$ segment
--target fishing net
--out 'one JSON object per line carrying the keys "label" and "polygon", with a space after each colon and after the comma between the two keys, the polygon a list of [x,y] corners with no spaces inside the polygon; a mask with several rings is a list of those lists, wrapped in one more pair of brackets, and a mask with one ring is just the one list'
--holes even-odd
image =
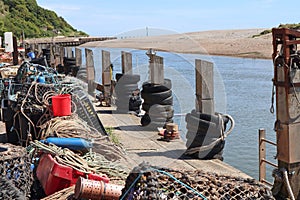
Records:
{"label": "fishing net", "polygon": [[0,184],[0,199],[24,199],[30,197],[30,188],[32,184],[33,180],[30,159],[27,153],[26,149],[20,146],[16,146],[9,144],[0,144],[0,158],[1,156],[0,165],[0,171],[1,175]]}
{"label": "fishing net", "polygon": [[153,167],[143,163],[134,169],[127,178],[125,188],[123,189],[121,199],[159,199],[163,200],[172,199],[198,199],[223,200],[236,199],[241,200],[274,199],[271,194],[270,190],[263,185],[257,182],[253,179],[246,179],[228,176],[224,176],[211,173],[207,173],[199,170],[193,171],[182,171],[160,168]]}

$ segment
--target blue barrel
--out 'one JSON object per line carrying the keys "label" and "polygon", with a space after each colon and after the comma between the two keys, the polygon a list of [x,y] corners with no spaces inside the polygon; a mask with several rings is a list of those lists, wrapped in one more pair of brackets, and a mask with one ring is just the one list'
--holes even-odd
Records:
{"label": "blue barrel", "polygon": [[89,151],[90,148],[92,148],[92,144],[91,142],[81,138],[64,138],[50,137],[46,139],[41,141],[42,142],[46,144],[47,144],[51,143],[63,148],[67,148],[71,150],[78,151]]}

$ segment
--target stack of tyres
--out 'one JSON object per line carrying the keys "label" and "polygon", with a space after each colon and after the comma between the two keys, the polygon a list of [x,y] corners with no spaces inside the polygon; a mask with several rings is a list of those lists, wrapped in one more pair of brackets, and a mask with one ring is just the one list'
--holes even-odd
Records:
{"label": "stack of tyres", "polygon": [[206,114],[199,112],[193,109],[192,112],[187,114],[185,118],[187,131],[186,138],[187,139],[186,144],[187,148],[187,152],[192,149],[207,146],[207,148],[200,150],[195,153],[191,154],[191,156],[196,157],[200,159],[208,159],[217,158],[222,160],[223,149],[225,145],[225,140],[220,140],[216,144],[212,144],[221,137],[222,131],[224,131],[229,120],[227,117],[219,115],[214,115]]}
{"label": "stack of tyres", "polygon": [[[127,113],[129,110],[129,101],[131,96],[133,92],[134,91],[138,89],[138,83],[140,80],[140,75],[122,74],[118,73],[117,72],[116,77],[117,82],[115,88],[116,99],[115,103],[117,107],[117,112],[122,113]],[[139,109],[138,107],[137,110]]]}
{"label": "stack of tyres", "polygon": [[142,117],[141,122],[142,126],[155,130],[159,127],[165,127],[165,123],[172,123],[173,121],[172,119],[174,115],[173,104],[173,99],[171,87],[172,87],[171,80],[166,78],[163,85],[146,82],[143,84],[142,89],[141,95],[144,100],[143,105],[142,103],[142,108],[145,112],[144,116]]}
{"label": "stack of tyres", "polygon": [[73,58],[66,57],[65,56],[63,60],[64,66],[64,71],[65,75],[70,75],[76,77],[77,74],[79,70],[79,66],[76,66],[76,58],[72,57]]}

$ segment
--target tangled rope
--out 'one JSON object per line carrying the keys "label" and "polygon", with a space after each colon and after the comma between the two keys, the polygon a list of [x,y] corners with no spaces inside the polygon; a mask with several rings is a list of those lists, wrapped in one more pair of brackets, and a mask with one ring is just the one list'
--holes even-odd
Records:
{"label": "tangled rope", "polygon": [[85,154],[86,155],[81,156],[66,148],[62,148],[55,146],[57,145],[51,144],[47,145],[38,141],[31,142],[30,148],[33,149],[30,151],[32,155],[37,154],[37,152],[42,152],[51,154],[58,163],[71,167],[77,170],[86,174],[93,173],[101,174],[105,174],[113,181],[124,181],[128,174],[128,169],[124,168],[117,160],[111,161],[113,160],[108,160],[105,156],[95,152],[91,151]]}
{"label": "tangled rope", "polygon": [[55,145],[50,143],[49,145],[44,144],[38,141],[33,141],[35,142],[31,142],[31,147],[35,148],[35,150],[40,151],[45,153],[49,153],[54,156],[54,158],[57,162],[73,168],[79,171],[87,174],[91,173],[96,172],[96,169],[88,165],[88,164],[85,159],[66,148],[61,148]]}
{"label": "tangled rope", "polygon": [[110,177],[110,181],[115,180],[125,180],[129,173],[129,170],[120,165],[120,163],[107,160],[103,155],[90,151],[83,156],[83,160],[84,159],[87,161],[88,165],[96,169],[96,171],[98,171],[104,173]]}
{"label": "tangled rope", "polygon": [[39,134],[40,138],[42,139],[46,138],[50,136],[61,137],[67,137],[67,138],[71,137],[92,138],[98,137],[102,135],[95,129],[96,128],[91,127],[84,121],[79,118],[77,114],[72,114],[71,116],[67,116],[51,118],[51,119],[40,125],[37,125],[41,130]]}

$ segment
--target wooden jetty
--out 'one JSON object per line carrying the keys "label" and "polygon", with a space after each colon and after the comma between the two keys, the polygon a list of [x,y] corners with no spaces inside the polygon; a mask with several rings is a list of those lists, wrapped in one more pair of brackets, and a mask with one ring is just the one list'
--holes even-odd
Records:
{"label": "wooden jetty", "polygon": [[115,113],[115,107],[95,107],[104,126],[113,128],[113,131],[126,153],[131,165],[130,167],[134,167],[143,162],[149,162],[151,165],[182,170],[202,170],[209,173],[216,173],[220,175],[224,175],[245,178],[251,178],[250,176],[218,159],[205,160],[193,159],[186,159],[182,157],[186,149],[185,143],[182,138],[168,142],[159,139],[163,136],[158,136],[158,131],[146,131],[140,124],[140,118],[134,115],[126,114],[121,114]]}
{"label": "wooden jetty", "polygon": [[40,38],[28,39],[27,39],[23,41],[23,42],[27,48],[28,47],[32,45],[52,45],[54,44],[65,47],[70,46],[78,46],[88,42],[99,41],[109,40],[118,39],[115,37],[59,37],[61,36],[57,37]]}

